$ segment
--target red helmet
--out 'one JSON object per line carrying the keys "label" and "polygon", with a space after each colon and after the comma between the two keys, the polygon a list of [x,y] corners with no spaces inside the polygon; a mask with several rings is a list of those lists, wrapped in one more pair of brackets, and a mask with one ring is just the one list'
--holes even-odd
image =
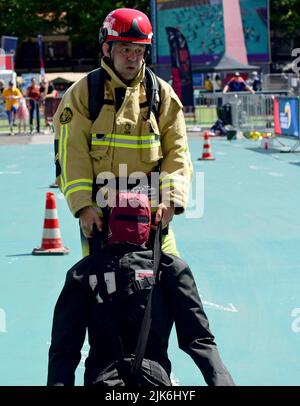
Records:
{"label": "red helmet", "polygon": [[115,41],[136,43],[140,44],[151,45],[152,37],[153,36],[151,23],[146,15],[138,10],[126,8],[119,8],[108,14],[104,21],[99,34],[99,40],[101,44],[106,41]]}

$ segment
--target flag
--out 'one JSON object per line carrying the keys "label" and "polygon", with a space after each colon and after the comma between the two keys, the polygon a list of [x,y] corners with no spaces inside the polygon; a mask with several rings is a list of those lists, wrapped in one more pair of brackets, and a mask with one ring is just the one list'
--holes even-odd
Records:
{"label": "flag", "polygon": [[38,47],[39,51],[40,69],[40,74],[41,76],[45,76],[45,69],[43,53],[43,42],[42,35],[39,34],[38,37]]}
{"label": "flag", "polygon": [[193,85],[192,78],[191,60],[187,42],[184,36],[178,29],[171,27],[166,27],[170,49],[172,69],[173,83],[175,90],[177,87],[177,93],[181,100],[183,105],[190,108],[194,109]]}

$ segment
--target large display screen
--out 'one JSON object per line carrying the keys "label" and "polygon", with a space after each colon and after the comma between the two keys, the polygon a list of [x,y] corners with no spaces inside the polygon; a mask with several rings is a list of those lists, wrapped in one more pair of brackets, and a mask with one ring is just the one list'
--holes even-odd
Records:
{"label": "large display screen", "polygon": [[[152,0],[152,18],[155,19],[154,23],[155,45],[155,62],[159,64],[171,64],[171,59],[167,31],[167,27],[175,28],[180,31],[185,38],[188,44],[192,64],[208,64],[214,61],[224,53],[225,49],[224,27],[223,20],[223,0]],[[239,0],[240,4],[241,15],[248,60],[250,64],[269,62],[270,58],[269,51],[269,9],[268,0]]]}

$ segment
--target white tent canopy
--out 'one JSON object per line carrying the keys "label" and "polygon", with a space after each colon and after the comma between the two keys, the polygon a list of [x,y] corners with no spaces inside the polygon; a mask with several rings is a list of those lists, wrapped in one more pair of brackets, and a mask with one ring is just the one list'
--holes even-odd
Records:
{"label": "white tent canopy", "polygon": [[75,82],[83,77],[87,75],[87,72],[60,72],[52,73],[54,72],[50,73],[46,73],[45,76],[48,81],[55,81],[59,79],[62,79],[62,81],[69,82]]}
{"label": "white tent canopy", "polygon": [[242,71],[240,72],[247,71],[260,70],[260,67],[255,65],[244,64],[224,54],[220,59],[210,64],[204,66],[198,69],[198,71],[205,72],[223,72],[228,71],[226,72]]}

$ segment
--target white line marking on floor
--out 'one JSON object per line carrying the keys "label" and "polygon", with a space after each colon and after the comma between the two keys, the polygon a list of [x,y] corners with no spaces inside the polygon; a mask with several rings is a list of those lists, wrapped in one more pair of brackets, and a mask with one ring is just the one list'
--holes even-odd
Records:
{"label": "white line marking on floor", "polygon": [[284,175],[282,173],[276,172],[268,172],[268,175],[275,177],[283,177]]}
{"label": "white line marking on floor", "polygon": [[217,309],[230,312],[238,312],[238,311],[235,306],[231,303],[227,304],[230,306],[225,306],[213,303],[214,302],[205,301],[207,300],[202,300],[203,304],[208,307]]}
{"label": "white line marking on floor", "polygon": [[20,171],[0,171],[0,175],[18,175],[23,173]]}
{"label": "white line marking on floor", "polygon": [[253,165],[250,165],[249,168],[255,170],[268,170],[271,168],[267,167]]}
{"label": "white line marking on floor", "polygon": [[10,165],[6,165],[5,168],[8,169],[13,169],[17,167],[19,165],[15,164],[8,164]]}
{"label": "white line marking on floor", "polygon": [[6,314],[4,310],[5,309],[0,308],[0,333],[5,333],[7,332],[6,323]]}

